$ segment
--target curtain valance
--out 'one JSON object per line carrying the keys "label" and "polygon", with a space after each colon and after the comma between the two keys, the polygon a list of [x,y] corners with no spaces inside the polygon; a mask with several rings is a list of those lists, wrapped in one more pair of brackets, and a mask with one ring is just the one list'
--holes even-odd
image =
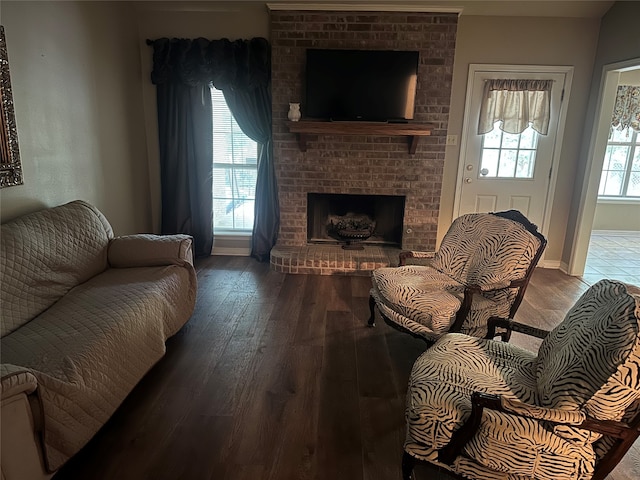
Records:
{"label": "curtain valance", "polygon": [[612,121],[612,127],[622,131],[629,127],[636,131],[640,131],[640,87],[635,86],[622,85],[618,87]]}
{"label": "curtain valance", "polygon": [[151,77],[157,91],[162,203],[162,233],[186,233],[194,236],[196,256],[211,255],[213,240],[213,123],[210,83],[223,92],[226,103],[243,132],[258,143],[258,165],[251,255],[262,261],[269,261],[271,249],[277,240],[279,229],[279,204],[273,157],[271,79],[271,47],[266,39],[258,37],[247,40],[168,39],[164,38],[147,42],[153,49],[153,67]]}
{"label": "curtain valance", "polygon": [[493,130],[495,122],[501,121],[500,129],[508,133],[517,134],[521,133],[531,125],[534,130],[543,135],[547,135],[550,120],[551,106],[551,91],[554,80],[500,79],[485,80],[485,83],[477,134],[482,135]]}
{"label": "curtain valance", "polygon": [[151,75],[152,82],[157,85],[169,82],[178,82],[190,86],[213,83],[215,87],[221,90],[238,88],[243,90],[268,87],[270,83],[271,65],[270,44],[265,38],[257,37],[247,40],[240,40],[231,41],[227,39],[211,40],[203,38],[192,39],[164,38],[146,41],[149,45],[153,45],[153,69]]}

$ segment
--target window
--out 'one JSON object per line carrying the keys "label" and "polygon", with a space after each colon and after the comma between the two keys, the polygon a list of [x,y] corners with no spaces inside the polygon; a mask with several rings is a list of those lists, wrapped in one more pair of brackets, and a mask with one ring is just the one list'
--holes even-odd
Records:
{"label": "window", "polygon": [[624,130],[612,129],[608,140],[598,194],[601,197],[627,197],[640,198],[640,136],[638,132],[630,128]]}
{"label": "window", "polygon": [[228,231],[233,232],[252,231],[254,218],[255,193],[257,174],[257,143],[246,136],[236,122],[227,105],[222,91],[211,87],[213,119],[213,198],[214,228],[217,233]]}
{"label": "window", "polygon": [[482,140],[480,170],[481,176],[487,178],[505,178],[528,179],[533,178],[537,145],[539,134],[530,126],[519,134],[504,133],[499,127],[501,121],[497,121],[491,131],[483,135]]}

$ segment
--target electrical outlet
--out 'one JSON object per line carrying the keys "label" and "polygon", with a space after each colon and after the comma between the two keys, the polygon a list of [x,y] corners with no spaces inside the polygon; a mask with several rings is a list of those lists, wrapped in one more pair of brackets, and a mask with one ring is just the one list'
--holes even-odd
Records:
{"label": "electrical outlet", "polygon": [[458,135],[447,135],[446,140],[446,145],[454,146],[458,144]]}

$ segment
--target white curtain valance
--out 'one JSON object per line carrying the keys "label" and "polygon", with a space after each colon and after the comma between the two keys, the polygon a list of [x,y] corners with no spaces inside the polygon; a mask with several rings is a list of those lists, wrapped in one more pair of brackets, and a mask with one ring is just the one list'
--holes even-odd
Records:
{"label": "white curtain valance", "polygon": [[478,127],[478,134],[482,135],[493,130],[495,122],[501,121],[500,129],[507,133],[516,134],[521,133],[530,126],[540,134],[547,135],[549,126],[551,107],[551,91],[554,80],[527,80],[505,79],[485,80],[483,97],[480,112],[480,117]]}
{"label": "white curtain valance", "polygon": [[622,131],[629,127],[636,131],[640,131],[640,87],[635,86],[622,85],[618,87],[612,121],[612,127]]}

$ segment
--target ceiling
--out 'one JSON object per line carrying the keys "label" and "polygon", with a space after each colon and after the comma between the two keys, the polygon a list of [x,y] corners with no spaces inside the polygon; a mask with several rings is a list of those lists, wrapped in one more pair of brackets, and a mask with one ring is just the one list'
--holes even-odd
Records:
{"label": "ceiling", "polygon": [[219,10],[234,10],[239,8],[240,4],[257,6],[266,5],[272,9],[299,9],[322,10],[332,9],[341,10],[384,11],[460,11],[462,15],[501,16],[583,17],[588,18],[601,18],[615,1],[585,0],[496,0],[492,1],[474,0],[408,0],[404,1],[384,0],[350,0],[346,1],[332,0],[321,1],[303,0],[279,0],[267,1],[245,0],[217,0],[201,1],[179,0],[143,0],[136,2],[143,8],[149,9],[202,11]]}

